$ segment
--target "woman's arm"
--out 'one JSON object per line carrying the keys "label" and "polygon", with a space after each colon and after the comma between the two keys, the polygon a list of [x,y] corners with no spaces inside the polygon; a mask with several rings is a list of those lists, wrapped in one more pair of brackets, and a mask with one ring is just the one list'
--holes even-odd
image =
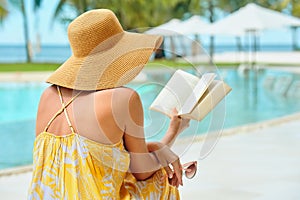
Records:
{"label": "woman's arm", "polygon": [[181,181],[181,167],[180,162],[177,156],[166,146],[161,149],[155,153],[150,153],[148,149],[145,141],[144,132],[144,118],[142,104],[138,94],[134,90],[129,90],[131,91],[128,97],[128,115],[125,122],[125,132],[123,138],[126,148],[130,153],[131,158],[130,169],[134,176],[139,180],[144,180],[148,178],[154,174],[162,166],[167,167],[168,163],[172,165],[176,174]]}
{"label": "woman's arm", "polygon": [[172,111],[172,116],[170,120],[170,124],[168,129],[166,133],[160,142],[171,147],[179,134],[189,126],[190,119],[185,119],[178,116],[178,113],[176,109],[174,108]]}
{"label": "woman's arm", "polygon": [[[178,111],[174,108],[172,112],[172,115],[169,127],[165,135],[161,141],[162,142],[148,142],[147,145],[149,152],[153,152],[157,154],[164,146],[171,147],[179,134],[185,129],[189,126],[189,119],[182,119],[182,118],[178,116]],[[182,180],[178,180],[178,176],[173,176],[174,172],[176,175],[176,171],[171,169],[169,166],[166,166],[165,169],[167,172],[169,176],[169,183],[174,186],[178,187],[179,183],[180,184],[182,185]],[[180,169],[182,168],[180,165]]]}

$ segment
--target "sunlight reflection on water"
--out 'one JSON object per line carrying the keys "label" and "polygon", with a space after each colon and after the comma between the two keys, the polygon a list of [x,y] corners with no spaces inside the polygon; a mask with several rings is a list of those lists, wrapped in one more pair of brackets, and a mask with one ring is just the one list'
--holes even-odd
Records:
{"label": "sunlight reflection on water", "polygon": [[[299,97],[295,96],[300,93],[300,76],[286,72],[281,72],[269,70],[264,70],[259,72],[257,82],[257,91],[253,92],[253,78],[254,74],[241,74],[231,68],[226,70],[221,70],[220,73],[225,81],[232,87],[232,91],[222,103],[226,106],[226,115],[224,128],[228,128],[275,118],[294,113],[300,111],[300,104]],[[42,83],[0,83],[0,127],[0,169],[32,163],[32,150],[34,139],[35,119],[39,98],[43,90],[49,85]],[[145,118],[145,132],[147,140],[156,140],[162,137],[167,128],[169,123],[168,118],[159,113],[149,110],[148,108],[162,87],[156,82],[164,83],[170,78],[171,74],[160,73],[146,75],[152,84],[132,84],[128,86],[135,88],[140,95],[143,103]],[[202,134],[211,131],[210,127],[216,119],[209,114],[204,120],[199,123],[193,121],[189,129],[184,132],[181,137],[197,134]]]}

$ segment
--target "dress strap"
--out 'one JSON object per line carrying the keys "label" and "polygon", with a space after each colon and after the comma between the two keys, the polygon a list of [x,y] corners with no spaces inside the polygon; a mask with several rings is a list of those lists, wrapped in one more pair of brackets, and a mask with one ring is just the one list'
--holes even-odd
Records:
{"label": "dress strap", "polygon": [[76,98],[80,95],[82,91],[79,92],[74,96],[65,104],[63,100],[62,94],[60,90],[59,86],[57,86],[58,95],[59,95],[62,106],[60,110],[58,110],[56,114],[51,118],[44,130],[44,132],[46,132],[51,124],[57,116],[61,114],[63,111],[65,115],[69,126],[73,134],[75,132],[68,115],[67,109],[66,109],[75,99]]}

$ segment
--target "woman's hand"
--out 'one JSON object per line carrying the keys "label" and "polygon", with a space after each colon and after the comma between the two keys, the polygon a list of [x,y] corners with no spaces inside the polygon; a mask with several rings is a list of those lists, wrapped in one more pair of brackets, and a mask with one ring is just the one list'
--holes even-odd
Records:
{"label": "woman's hand", "polygon": [[161,141],[164,144],[170,146],[172,145],[178,135],[179,134],[189,126],[190,119],[185,119],[178,116],[178,113],[175,107],[172,111],[171,115],[171,119],[169,127],[164,137]]}
{"label": "woman's hand", "polygon": [[163,144],[159,142],[151,142],[147,144],[149,152],[152,152],[155,156],[158,161],[164,168],[165,169],[169,179],[169,183],[174,186],[178,187],[179,185],[183,185],[182,178],[182,167],[179,158],[168,146]]}
{"label": "woman's hand", "polygon": [[178,110],[177,112],[176,108],[173,108],[171,115],[170,128],[175,134],[178,134],[185,130],[185,129],[189,127],[189,125],[190,119],[180,118],[182,117],[178,116]]}

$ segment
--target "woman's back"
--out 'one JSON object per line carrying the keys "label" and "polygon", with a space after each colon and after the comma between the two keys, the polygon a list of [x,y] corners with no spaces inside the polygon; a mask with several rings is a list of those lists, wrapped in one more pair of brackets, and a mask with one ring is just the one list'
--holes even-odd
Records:
{"label": "woman's back", "polygon": [[[107,144],[111,144],[119,142],[122,138],[124,133],[124,122],[122,118],[126,117],[124,110],[128,109],[128,100],[133,92],[132,89],[121,87],[117,88],[93,92],[83,92],[66,108],[70,122],[74,129],[78,134],[100,143]],[[54,85],[45,90],[41,98],[38,111],[36,125],[36,135],[44,131],[45,128],[50,120],[62,106],[57,89]],[[68,122],[64,113],[60,113],[52,122],[47,131],[57,136],[66,135],[71,132]],[[61,88],[62,97],[64,102],[66,103],[78,92],[65,88]]]}
{"label": "woman's back", "polygon": [[[76,94],[78,98],[72,98],[72,92],[67,89],[63,90],[62,102],[57,101],[60,90],[55,91],[55,87],[52,86],[46,90],[41,99],[37,120],[37,130],[38,132],[34,147],[34,167],[33,176],[28,199],[104,199],[130,199],[134,198],[141,199],[147,198],[162,199],[179,199],[178,189],[169,185],[165,171],[161,170],[154,174],[151,178],[144,181],[137,181],[133,175],[128,172],[130,163],[130,158],[129,154],[124,147],[122,137],[125,130],[121,131],[122,123],[121,117],[116,123],[114,115],[125,111],[123,101],[128,101],[128,95],[132,94],[132,90],[125,88],[118,88],[101,92]],[[88,106],[92,99],[94,99],[95,108],[94,112],[86,112],[86,108],[93,110]],[[105,132],[98,131],[95,135],[88,131],[96,130],[98,122]],[[103,140],[112,141],[111,144],[98,142]],[[98,98],[102,98],[103,104],[98,105]],[[114,97],[118,97],[115,103],[104,102],[107,101],[114,102]],[[84,111],[78,118],[76,113],[80,114],[83,109]],[[115,108],[111,110],[111,106],[116,104]],[[68,110],[61,109],[66,105]],[[89,122],[95,115],[96,119]],[[116,143],[112,140],[118,140]],[[76,124],[78,120],[80,124]]]}
{"label": "woman's back", "polygon": [[[122,139],[122,131],[117,129],[117,125],[108,127],[101,122],[105,119],[108,124],[113,125],[112,112],[109,107],[112,92],[118,89],[89,93],[79,94],[77,98],[72,99],[73,91],[68,89],[61,90],[59,87],[50,86],[44,93],[40,102],[37,120],[37,137],[35,143],[34,154],[34,172],[32,185],[30,199],[48,199],[49,195],[55,199],[90,199],[111,198],[116,199],[120,197],[120,189],[129,166],[129,155],[124,149]],[[70,101],[72,101],[63,112],[57,112]],[[103,127],[106,132],[102,132],[99,128],[98,124]],[[97,102],[98,98],[101,98],[102,104]],[[126,88],[120,88],[122,91],[127,92]],[[60,102],[59,93],[61,97],[62,102]],[[91,100],[95,101],[93,105]]]}

